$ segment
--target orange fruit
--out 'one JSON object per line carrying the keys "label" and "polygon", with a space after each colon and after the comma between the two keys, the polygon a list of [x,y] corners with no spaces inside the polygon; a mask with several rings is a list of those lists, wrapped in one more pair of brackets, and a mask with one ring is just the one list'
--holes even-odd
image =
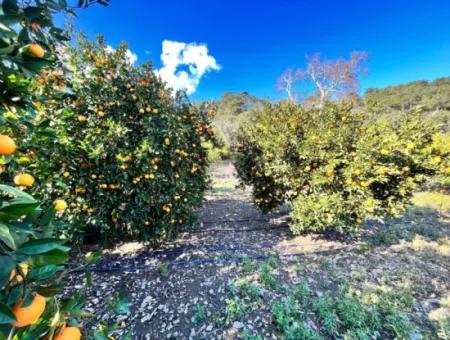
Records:
{"label": "orange fruit", "polygon": [[37,31],[39,31],[41,28],[39,24],[35,23],[31,23],[31,26],[32,30]]}
{"label": "orange fruit", "polygon": [[[17,282],[22,282],[23,280],[23,279],[22,275],[17,273],[16,270],[17,269],[13,269],[10,274],[10,281],[12,281],[16,278]],[[27,275],[29,270],[29,266],[27,263],[23,262],[24,263],[19,264],[19,266],[21,269],[21,270],[25,276]]]}
{"label": "orange fruit", "polygon": [[440,164],[442,162],[442,158],[439,156],[435,156],[432,161],[432,163],[438,165],[436,164]]}
{"label": "orange fruit", "polygon": [[54,209],[58,212],[61,212],[65,210],[67,207],[67,202],[63,200],[59,199],[58,199],[53,202]]}
{"label": "orange fruit", "polygon": [[36,43],[28,45],[28,54],[36,58],[43,58],[45,54],[45,50],[38,44],[34,44]]}
{"label": "orange fruit", "polygon": [[81,334],[80,330],[76,327],[71,326],[73,327],[64,327],[54,336],[53,340],[80,340],[81,338]]}
{"label": "orange fruit", "polygon": [[0,155],[10,155],[14,153],[16,149],[16,145],[13,139],[8,136],[4,135],[0,135]]}
{"label": "orange fruit", "polygon": [[24,173],[20,174],[19,174],[14,177],[14,183],[19,186],[31,187],[34,183],[35,180],[34,177],[28,174]]}
{"label": "orange fruit", "polygon": [[46,298],[36,293],[31,304],[25,307],[21,306],[22,302],[20,301],[13,306],[12,311],[15,316],[17,321],[13,323],[13,327],[25,327],[30,325],[36,322],[40,317],[44,311],[46,306]]}

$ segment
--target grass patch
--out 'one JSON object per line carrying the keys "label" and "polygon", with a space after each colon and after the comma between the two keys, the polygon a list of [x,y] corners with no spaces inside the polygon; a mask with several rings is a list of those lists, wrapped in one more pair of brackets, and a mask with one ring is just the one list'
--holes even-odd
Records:
{"label": "grass patch", "polygon": [[242,269],[244,273],[250,273],[254,272],[257,268],[257,262],[247,257],[244,257],[242,260]]}
{"label": "grass patch", "polygon": [[407,288],[372,287],[358,291],[354,291],[344,286],[339,286],[335,295],[330,293],[316,297],[306,283],[300,283],[289,290],[285,298],[274,303],[272,309],[274,323],[284,339],[323,339],[324,337],[350,339],[363,339],[386,338],[408,339],[416,330],[412,322],[412,307],[415,301]]}
{"label": "grass patch", "polygon": [[412,203],[416,206],[423,208],[428,208],[436,210],[440,212],[450,211],[450,195],[440,193],[432,192],[420,192],[413,195]]}

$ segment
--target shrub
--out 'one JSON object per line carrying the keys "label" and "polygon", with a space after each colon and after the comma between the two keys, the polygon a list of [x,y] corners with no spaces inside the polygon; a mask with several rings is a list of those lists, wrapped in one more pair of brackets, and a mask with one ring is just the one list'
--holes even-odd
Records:
{"label": "shrub", "polygon": [[400,214],[409,202],[414,188],[444,164],[444,154],[432,147],[434,127],[421,119],[419,114],[404,115],[398,122],[375,120],[371,117],[370,112],[354,111],[350,103],[343,102],[338,104],[329,103],[322,111],[305,109],[299,105],[282,103],[265,106],[256,118],[256,123],[241,130],[238,138],[236,167],[243,183],[252,186],[255,204],[264,211],[269,211],[286,202],[292,205],[292,216],[291,230],[295,233],[333,229],[339,232],[354,232],[365,219]]}
{"label": "shrub", "polygon": [[[68,67],[70,71],[64,74],[62,70],[45,70],[37,81],[43,85],[45,92],[62,100],[42,101],[38,121],[55,131],[56,139],[39,140],[40,154],[34,165],[40,180],[39,191],[44,191],[43,199],[49,203],[57,197],[63,197],[69,205],[64,216],[71,228],[65,232],[68,237],[81,237],[87,233],[101,234],[105,237],[118,237],[126,235],[147,240],[155,238],[164,239],[172,237],[181,225],[192,222],[194,218],[193,209],[201,204],[206,186],[207,151],[201,144],[209,140],[213,132],[208,122],[211,115],[205,108],[196,108],[185,99],[182,93],[174,95],[153,72],[150,64],[137,67],[131,65],[126,56],[127,46],[123,44],[115,50],[108,47],[101,37],[95,42],[89,42],[85,39],[80,40],[78,47],[68,50]],[[66,83],[73,89],[74,97],[66,89]]]}

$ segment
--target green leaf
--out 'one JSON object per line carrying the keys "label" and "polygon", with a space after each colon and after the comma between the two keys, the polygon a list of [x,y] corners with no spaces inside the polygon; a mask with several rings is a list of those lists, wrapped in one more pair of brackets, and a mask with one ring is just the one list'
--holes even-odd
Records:
{"label": "green leaf", "polygon": [[23,290],[21,286],[20,285],[16,285],[10,290],[7,299],[7,303],[8,305],[12,305],[18,302],[22,298]]}
{"label": "green leaf", "polygon": [[16,219],[22,216],[30,214],[33,211],[39,206],[39,202],[38,202],[30,195],[22,191],[12,187],[5,185],[0,185],[0,192],[13,196],[11,198],[1,199],[0,202],[0,220],[7,220]]}
{"label": "green leaf", "polygon": [[26,69],[32,73],[38,74],[41,70],[43,68],[50,65],[52,63],[51,62],[45,59],[40,59],[29,57],[28,56],[24,63],[22,63],[22,67]]}
{"label": "green leaf", "polygon": [[27,19],[32,20],[42,15],[43,9],[42,7],[26,7],[24,10],[24,14]]}
{"label": "green leaf", "polygon": [[[0,21],[2,25],[12,26],[21,22],[22,17],[18,15],[0,15]],[[9,30],[10,30],[9,26],[8,29]]]}
{"label": "green leaf", "polygon": [[10,272],[14,269],[16,264],[11,257],[3,255],[1,255],[0,258],[0,284],[2,284],[4,280],[9,280]]}
{"label": "green leaf", "polygon": [[52,265],[45,265],[45,266],[33,269],[28,276],[28,280],[34,280],[38,281],[42,280],[46,280],[52,277],[58,270],[58,266]]}
{"label": "green leaf", "polygon": [[101,259],[102,255],[101,251],[96,251],[86,256],[86,260],[89,265],[90,265],[96,262]]}
{"label": "green leaf", "polygon": [[88,286],[92,286],[93,282],[93,276],[91,272],[87,271],[85,272],[86,278],[86,282]]}
{"label": "green leaf", "polygon": [[40,219],[39,224],[40,226],[44,226],[48,225],[51,221],[56,215],[56,212],[54,208],[52,207],[48,209],[47,209],[43,215]]}
{"label": "green leaf", "polygon": [[68,252],[69,248],[64,246],[63,245],[65,241],[60,239],[52,238],[45,238],[43,239],[38,239],[29,241],[20,246],[17,250],[17,252],[22,254],[29,255],[36,255],[43,254],[56,249]]}
{"label": "green leaf", "polygon": [[34,267],[38,267],[50,264],[55,265],[57,265],[65,263],[69,258],[68,254],[65,252],[59,249],[55,249],[46,253],[38,255],[32,256],[30,260],[30,264]]}
{"label": "green leaf", "polygon": [[13,313],[10,308],[6,305],[2,303],[0,303],[0,324],[10,324],[16,321],[17,321]]}
{"label": "green leaf", "polygon": [[31,224],[26,222],[22,222],[14,221],[15,222],[10,222],[8,223],[9,227],[17,233],[19,233],[29,235],[36,237],[37,237],[37,233],[36,232]]}
{"label": "green leaf", "polygon": [[60,285],[56,285],[54,286],[46,287],[42,287],[37,289],[37,293],[45,297],[51,297],[55,296],[59,294],[62,288],[62,286]]}
{"label": "green leaf", "polygon": [[16,0],[5,0],[2,2],[2,6],[4,13],[9,14],[14,14],[18,13],[19,9],[18,5]]}
{"label": "green leaf", "polygon": [[8,226],[0,222],[0,240],[4,242],[10,249],[16,249],[16,246],[13,238],[11,234]]}

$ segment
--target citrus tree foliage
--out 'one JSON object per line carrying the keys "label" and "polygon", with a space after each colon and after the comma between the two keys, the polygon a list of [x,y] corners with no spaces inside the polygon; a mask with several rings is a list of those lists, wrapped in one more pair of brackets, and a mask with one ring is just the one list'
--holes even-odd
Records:
{"label": "citrus tree foliage", "polygon": [[52,16],[58,12],[70,12],[64,1],[25,1],[5,0],[1,2],[0,17],[0,275],[0,339],[22,339],[61,338],[70,333],[73,339],[79,338],[80,330],[72,324],[76,323],[74,318],[84,314],[81,308],[79,295],[65,301],[56,297],[61,287],[61,281],[66,271],[64,265],[68,258],[69,248],[65,246],[64,240],[58,238],[55,231],[62,227],[60,220],[54,217],[63,213],[66,203],[60,198],[44,209],[39,202],[27,193],[36,184],[32,172],[24,172],[24,167],[34,154],[33,146],[27,143],[31,134],[38,136],[44,131],[33,123],[37,110],[34,101],[34,76],[42,67],[57,63],[55,45],[64,41],[66,37],[63,31],[53,25]]}
{"label": "citrus tree foliage", "polygon": [[[105,237],[128,235],[145,239],[172,237],[179,227],[193,220],[193,208],[201,204],[206,185],[207,152],[202,143],[210,139],[212,131],[208,124],[208,112],[202,108],[197,109],[184,98],[182,93],[175,95],[154,75],[150,64],[138,67],[132,66],[126,56],[127,47],[123,44],[114,51],[99,38],[96,42],[91,43],[81,38],[78,47],[68,50],[67,73],[61,69],[43,70],[37,81],[44,87],[44,93],[62,99],[41,102],[39,118],[40,124],[47,124],[56,134],[56,140],[40,141],[41,151],[35,165],[42,181],[40,187],[45,193],[43,198],[49,202],[61,196],[70,204],[64,216],[71,227],[65,232],[69,237],[78,236],[87,232],[103,233]],[[67,84],[72,88],[74,96],[64,92]]]}
{"label": "citrus tree foliage", "polygon": [[442,154],[441,150],[433,146],[433,127],[421,119],[420,115],[404,115],[399,122],[370,120],[367,113],[352,110],[351,103],[329,104],[322,111],[308,110],[297,104],[283,104],[267,105],[257,117],[256,124],[240,131],[236,163],[239,175],[244,183],[252,186],[255,203],[264,211],[268,211],[288,201],[292,206],[292,232],[297,233],[305,230],[318,231],[332,229],[342,232],[353,232],[366,219],[400,214],[408,204],[415,186],[444,166],[448,166],[448,154]]}
{"label": "citrus tree foliage", "polygon": [[[442,155],[442,162],[443,166],[438,168],[437,177],[440,183],[445,186],[450,186],[450,159],[449,161],[450,155],[450,133],[438,133],[433,136],[433,143],[432,148],[438,151],[439,154]],[[440,159],[438,158],[435,160],[437,161]]]}

